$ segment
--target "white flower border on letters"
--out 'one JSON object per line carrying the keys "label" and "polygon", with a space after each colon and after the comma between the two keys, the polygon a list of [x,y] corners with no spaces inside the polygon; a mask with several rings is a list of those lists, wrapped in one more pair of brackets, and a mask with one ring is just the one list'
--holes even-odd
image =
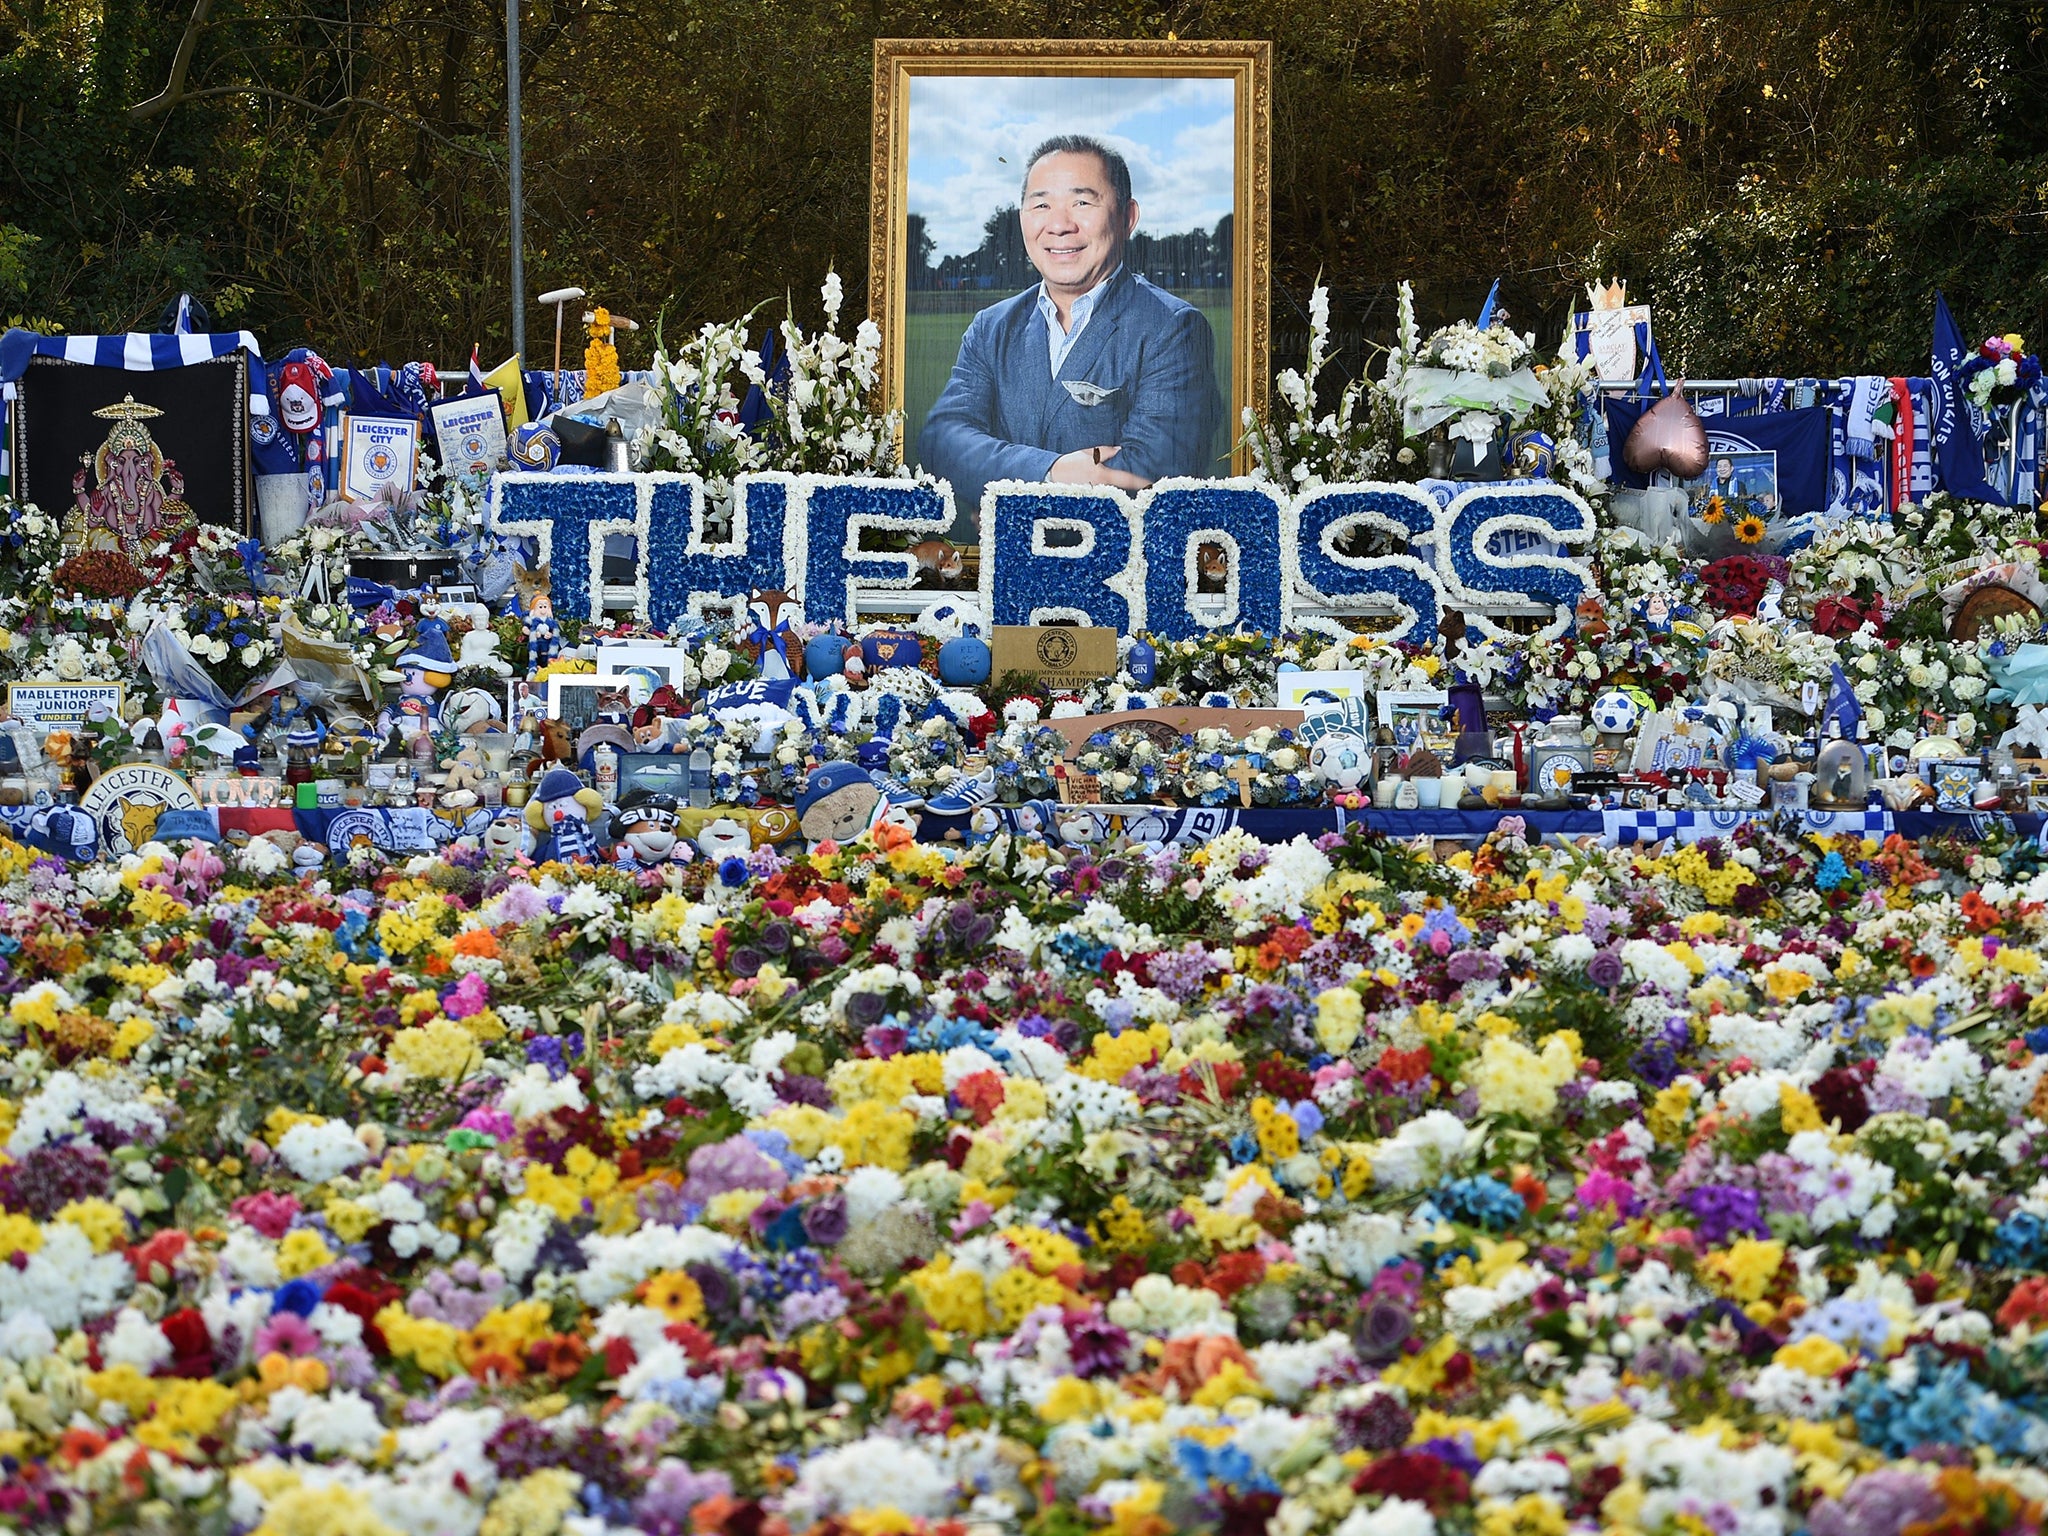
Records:
{"label": "white flower border on letters", "polygon": [[[1347,643],[1358,637],[1335,617],[1301,614],[1304,604],[1334,604],[1337,600],[1312,585],[1303,574],[1300,560],[1302,512],[1308,502],[1346,495],[1389,492],[1411,501],[1430,515],[1431,531],[1418,534],[1394,522],[1387,514],[1371,510],[1342,516],[1324,528],[1321,553],[1340,566],[1359,571],[1398,568],[1428,582],[1439,594],[1439,621],[1448,592],[1430,563],[1415,555],[1355,556],[1338,553],[1334,546],[1337,538],[1354,525],[1364,525],[1414,543],[1418,538],[1441,544],[1434,522],[1440,512],[1436,499],[1415,485],[1401,482],[1363,482],[1322,486],[1301,495],[1284,497],[1282,540],[1282,577],[1292,598],[1287,611],[1297,631],[1319,634]],[[1389,597],[1397,613],[1407,615],[1403,627],[1384,636],[1388,640],[1428,644],[1434,636],[1417,637],[1412,633],[1422,617],[1407,605]]]}
{"label": "white flower border on letters", "polygon": [[[1534,484],[1485,484],[1468,489],[1437,510],[1435,539],[1443,558],[1437,581],[1448,598],[1459,606],[1468,624],[1495,640],[1523,646],[1531,640],[1550,641],[1564,636],[1576,619],[1575,609],[1542,595],[1530,594],[1530,602],[1554,602],[1552,619],[1532,636],[1521,636],[1498,625],[1484,611],[1487,604],[1499,601],[1501,594],[1479,592],[1467,586],[1460,568],[1462,557],[1490,569],[1542,568],[1575,574],[1587,590],[1598,589],[1591,569],[1583,560],[1526,552],[1517,555],[1512,565],[1502,565],[1484,553],[1485,545],[1497,532],[1530,532],[1566,545],[1590,542],[1596,527],[1595,513],[1580,494],[1553,481]],[[1582,515],[1582,527],[1568,531],[1528,513],[1504,513],[1485,518],[1479,525],[1468,549],[1455,549],[1449,536],[1456,518],[1473,498],[1559,497],[1575,505]]]}
{"label": "white flower border on letters", "polygon": [[801,594],[807,609],[811,601],[808,586],[808,528],[811,494],[820,487],[884,490],[896,494],[929,490],[937,494],[944,517],[942,521],[863,511],[854,513],[846,522],[840,557],[850,565],[855,561],[900,560],[903,573],[894,577],[860,576],[847,582],[844,612],[830,617],[851,627],[859,627],[855,586],[872,590],[910,590],[919,576],[916,558],[905,551],[875,551],[858,548],[861,530],[871,528],[943,537],[957,516],[950,482],[928,482],[898,478],[837,476],[808,473],[796,476],[775,476],[790,482],[789,509],[792,521],[804,530],[791,590]]}
{"label": "white flower border on letters", "polygon": [[[1027,494],[1038,500],[1062,497],[1114,506],[1131,528],[1131,555],[1122,571],[1102,584],[1125,601],[1129,616],[1128,633],[1134,636],[1146,630],[1145,561],[1143,545],[1144,511],[1152,493],[1148,491],[1133,496],[1114,487],[1000,480],[986,484],[977,520],[982,540],[978,592],[982,612],[992,627],[998,622],[995,605],[995,571],[1002,554],[990,543],[995,525],[995,498],[1002,493]],[[1033,521],[1030,555],[1043,559],[1078,560],[1094,553],[1094,531],[1086,519],[1049,516]],[[1058,601],[1066,592],[1027,593],[1029,624],[1068,619],[1093,625],[1098,619],[1084,608]],[[1075,527],[1087,530],[1081,546],[1046,547],[1041,532],[1050,527]]]}

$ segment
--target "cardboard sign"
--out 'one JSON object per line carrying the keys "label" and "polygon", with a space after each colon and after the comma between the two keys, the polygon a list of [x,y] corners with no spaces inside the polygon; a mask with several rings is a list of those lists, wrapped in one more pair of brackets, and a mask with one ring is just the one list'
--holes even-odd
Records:
{"label": "cardboard sign", "polygon": [[1118,663],[1115,631],[1102,627],[1040,626],[995,626],[992,633],[992,674],[999,678],[1012,671],[1032,676],[1047,689],[1075,689],[1115,673]]}
{"label": "cardboard sign", "polygon": [[55,727],[81,724],[87,721],[94,705],[104,706],[111,716],[118,718],[122,708],[124,688],[120,683],[70,683],[58,681],[9,683],[6,690],[6,710],[13,719],[42,731]]}
{"label": "cardboard sign", "polygon": [[502,398],[494,391],[437,402],[429,406],[443,467],[451,473],[464,474],[493,471],[504,464],[508,455]]}
{"label": "cardboard sign", "polygon": [[412,491],[416,472],[420,432],[417,421],[343,413],[341,418],[342,448],[339,489],[342,497],[350,501],[373,500],[388,487],[400,494]]}
{"label": "cardboard sign", "polygon": [[1048,719],[1043,723],[1066,739],[1069,756],[1093,734],[1128,726],[1142,728],[1158,736],[1163,746],[1202,729],[1221,728],[1240,739],[1257,728],[1290,729],[1302,726],[1305,714],[1298,709],[1234,709],[1189,707],[1181,708],[1131,710],[1076,717]]}

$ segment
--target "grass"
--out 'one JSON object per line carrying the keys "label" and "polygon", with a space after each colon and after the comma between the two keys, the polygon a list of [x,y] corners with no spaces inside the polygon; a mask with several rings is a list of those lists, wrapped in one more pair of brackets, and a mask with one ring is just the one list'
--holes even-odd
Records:
{"label": "grass", "polygon": [[[905,341],[905,370],[906,452],[910,462],[917,462],[917,441],[926,417],[951,373],[966,327],[978,310],[1007,296],[1001,294],[913,293],[908,296]],[[1227,473],[1238,403],[1229,399],[1233,316],[1229,289],[1198,289],[1180,295],[1197,305],[1208,319],[1216,342],[1216,377],[1225,395],[1226,413],[1213,441],[1218,473]]]}

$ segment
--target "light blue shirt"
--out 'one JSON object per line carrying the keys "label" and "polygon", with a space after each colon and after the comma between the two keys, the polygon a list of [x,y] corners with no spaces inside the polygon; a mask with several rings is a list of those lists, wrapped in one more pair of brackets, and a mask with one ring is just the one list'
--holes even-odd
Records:
{"label": "light blue shirt", "polygon": [[1067,330],[1062,328],[1056,306],[1041,282],[1037,300],[1037,307],[1047,326],[1051,375],[1056,378],[1065,359],[1084,329],[1100,296],[1104,293],[1121,270],[1120,265],[1090,290],[1073,301],[1071,308],[1071,326]]}

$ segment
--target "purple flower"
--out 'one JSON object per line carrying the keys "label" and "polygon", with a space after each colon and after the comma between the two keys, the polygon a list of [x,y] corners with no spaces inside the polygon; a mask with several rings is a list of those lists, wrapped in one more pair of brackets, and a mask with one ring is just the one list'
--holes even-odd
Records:
{"label": "purple flower", "polygon": [[1363,1404],[1340,1410],[1336,1418],[1337,1444],[1342,1450],[1357,1449],[1376,1452],[1395,1449],[1406,1444],[1414,1426],[1413,1416],[1390,1391],[1376,1393]]}
{"label": "purple flower", "polygon": [[1126,1330],[1104,1318],[1092,1315],[1068,1323],[1069,1352],[1075,1374],[1083,1379],[1121,1375],[1128,1359],[1131,1341]]}
{"label": "purple flower", "polygon": [[848,1225],[847,1207],[843,1195],[835,1192],[813,1202],[803,1209],[801,1220],[806,1235],[813,1244],[824,1247],[835,1246],[845,1237]]}
{"label": "purple flower", "polygon": [[1946,1505],[1925,1478],[1903,1471],[1881,1469],[1867,1474],[1853,1483],[1840,1500],[1825,1498],[1810,1513],[1808,1525],[1812,1536],[1898,1536],[1908,1525],[1933,1522],[1943,1514]]}
{"label": "purple flower", "polygon": [[1500,959],[1489,951],[1468,949],[1458,951],[1450,956],[1446,969],[1447,974],[1452,982],[1462,985],[1474,981],[1490,980],[1499,976],[1504,968]]}
{"label": "purple flower", "polygon": [[1411,1331],[1413,1320],[1410,1308],[1396,1297],[1381,1294],[1367,1302],[1352,1329],[1354,1344],[1361,1359],[1375,1364],[1394,1359]]}
{"label": "purple flower", "polygon": [[728,1474],[717,1470],[696,1472],[682,1461],[664,1458],[649,1478],[634,1507],[635,1520],[653,1529],[687,1530],[690,1511],[696,1504],[715,1497],[731,1497],[733,1485]]}
{"label": "purple flower", "polygon": [[1620,955],[1612,948],[1598,950],[1587,962],[1586,975],[1588,982],[1597,988],[1610,991],[1620,986],[1624,978],[1624,966]]}
{"label": "purple flower", "polygon": [[1767,1238],[1769,1230],[1763,1220],[1758,1195],[1754,1190],[1721,1184],[1706,1184],[1687,1191],[1680,1203],[1695,1216],[1699,1238],[1710,1246],[1721,1246],[1737,1233]]}
{"label": "purple flower", "polygon": [[682,1191],[685,1201],[704,1205],[717,1195],[740,1189],[757,1189],[775,1193],[786,1187],[788,1176],[782,1165],[741,1135],[698,1147],[690,1155],[687,1178]]}
{"label": "purple flower", "polygon": [[[901,1053],[908,1044],[908,1031],[897,1025],[874,1024],[864,1030],[863,1039],[864,1046],[871,1055],[881,1059],[888,1059]],[[850,1017],[855,1011],[854,1005],[873,994],[861,994],[849,1004],[848,1010]]]}

